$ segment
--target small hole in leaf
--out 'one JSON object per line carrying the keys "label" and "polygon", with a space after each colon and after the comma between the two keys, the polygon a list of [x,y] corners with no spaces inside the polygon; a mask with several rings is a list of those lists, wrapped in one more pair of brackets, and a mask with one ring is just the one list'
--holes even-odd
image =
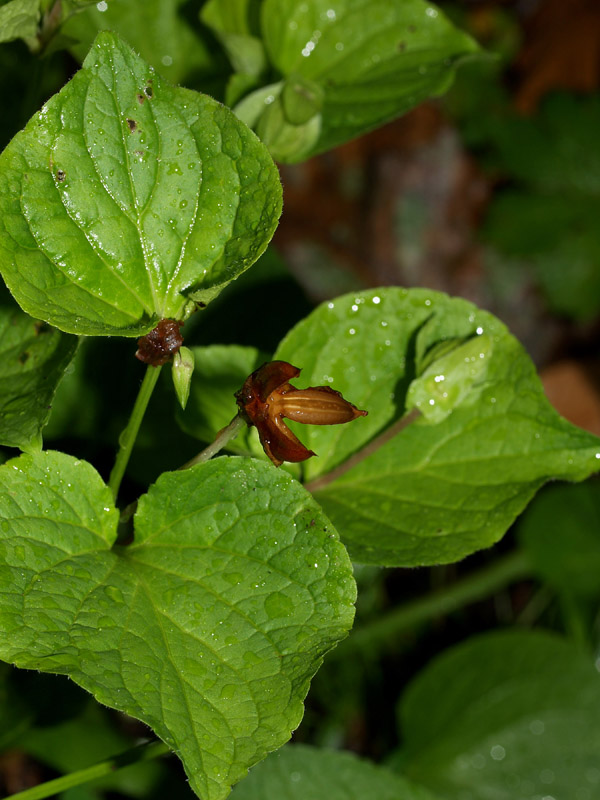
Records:
{"label": "small hole in leaf", "polygon": [[30,353],[26,351],[22,353],[21,353],[18,358],[19,362],[23,365],[28,361],[30,357]]}
{"label": "small hole in leaf", "polygon": [[151,85],[150,84],[150,80],[147,85],[144,89],[145,94],[149,99],[153,97],[153,90]]}
{"label": "small hole in leaf", "polygon": [[137,99],[139,104],[142,105],[145,101],[145,96],[141,94],[137,94]]}
{"label": "small hole in leaf", "polygon": [[135,132],[137,129],[137,125],[136,121],[130,118],[127,118],[126,121],[128,126],[131,133]]}
{"label": "small hole in leaf", "polygon": [[64,181],[66,176],[65,172],[61,169],[56,170],[56,177],[59,182],[63,182]]}

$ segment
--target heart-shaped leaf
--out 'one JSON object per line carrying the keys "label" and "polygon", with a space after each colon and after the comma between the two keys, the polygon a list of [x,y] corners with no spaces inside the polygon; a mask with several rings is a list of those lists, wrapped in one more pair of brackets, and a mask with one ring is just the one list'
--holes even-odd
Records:
{"label": "heart-shaped leaf", "polygon": [[[298,386],[328,384],[370,415],[349,425],[294,428],[304,444],[320,456],[305,463],[305,477],[357,561],[394,565],[419,565],[454,561],[498,541],[542,484],[552,478],[580,480],[600,469],[600,439],[564,421],[549,404],[528,355],[500,321],[466,301],[430,291],[389,288],[345,296],[323,304],[289,333],[274,355],[303,369]],[[418,419],[365,458],[331,484],[322,476],[366,446],[414,407],[425,410]]]}
{"label": "heart-shaped leaf", "polygon": [[116,334],[134,336],[148,332],[161,318],[185,318],[199,302],[206,303],[257,259],[271,238],[281,210],[281,189],[277,171],[265,147],[230,111],[211,98],[168,84],[115,35],[101,32],[77,75],[18,133],[0,157],[0,268],[11,291],[25,311],[69,332],[96,335]]}
{"label": "heart-shaped leaf", "polygon": [[0,656],[22,667],[67,674],[102,702],[145,721],[182,758],[193,788],[205,800],[222,800],[251,765],[285,742],[301,719],[308,685],[325,652],[345,635],[352,622],[355,590],[350,561],[333,528],[309,494],[285,473],[263,463],[237,458],[220,458],[185,471],[164,474],[141,499],[135,516],[135,543],[126,547],[114,546],[118,518],[109,491],[91,465],[60,453],[48,452],[9,461],[0,468]]}
{"label": "heart-shaped leaf", "polygon": [[77,346],[77,339],[53,329],[45,323],[33,319],[21,311],[11,300],[9,305],[0,305],[0,444],[28,450],[40,450],[42,443],[42,430],[48,420],[51,410],[51,402],[58,384],[75,353]]}

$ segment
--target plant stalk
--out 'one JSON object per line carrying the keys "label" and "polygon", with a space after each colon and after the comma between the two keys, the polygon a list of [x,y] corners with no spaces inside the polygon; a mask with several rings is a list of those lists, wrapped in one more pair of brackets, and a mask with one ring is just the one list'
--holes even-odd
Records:
{"label": "plant stalk", "polygon": [[169,747],[162,742],[154,741],[136,747],[93,766],[73,772],[59,778],[51,780],[10,796],[10,800],[40,800],[54,796],[74,787],[105,776],[132,764],[153,759],[171,752]]}
{"label": "plant stalk", "polygon": [[195,465],[209,460],[232,440],[236,437],[241,430],[246,424],[244,420],[238,414],[232,421],[225,427],[219,431],[214,441],[194,457],[179,468],[180,470],[189,468]]}
{"label": "plant stalk", "polygon": [[422,415],[418,409],[414,408],[403,417],[399,419],[386,430],[341,464],[329,472],[310,481],[305,484],[305,488],[312,493],[324,488],[381,447],[418,419]]}
{"label": "plant stalk", "polygon": [[161,367],[148,366],[127,425],[119,437],[119,447],[113,468],[111,472],[108,485],[112,492],[114,500],[116,501],[120,485],[126,469],[138,432],[150,399],[160,373]]}

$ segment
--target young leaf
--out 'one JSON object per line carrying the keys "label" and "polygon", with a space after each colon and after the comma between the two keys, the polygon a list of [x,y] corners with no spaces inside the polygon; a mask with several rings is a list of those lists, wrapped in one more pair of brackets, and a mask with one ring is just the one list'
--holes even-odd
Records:
{"label": "young leaf", "polygon": [[[261,9],[262,36],[270,61],[280,74],[294,83],[307,82],[320,88],[319,104],[315,109],[313,127],[308,131],[306,121],[300,125],[292,118],[283,118],[278,136],[272,135],[271,147],[275,158],[293,162],[334,147],[406,112],[429,97],[443,93],[452,81],[457,60],[466,55],[477,51],[478,47],[470,37],[453,27],[439,10],[424,0],[404,0],[400,4],[385,0],[309,0],[300,4],[294,0],[264,0]],[[269,107],[276,97],[271,92],[263,113],[272,117]],[[296,148],[291,147],[297,134]]]}
{"label": "young leaf", "polygon": [[273,798],[279,800],[385,800],[435,800],[427,789],[411,784],[388,769],[359,758],[348,752],[322,750],[304,745],[287,745],[250,771],[250,775],[234,788],[230,800],[264,800]]}
{"label": "young leaf", "polygon": [[42,443],[42,431],[50,416],[52,399],[58,384],[75,353],[77,346],[77,338],[59,332],[46,324],[32,319],[11,302],[9,306],[0,305],[0,444],[30,451],[40,450]]}
{"label": "young leaf", "polygon": [[99,34],[79,73],[18,133],[0,157],[0,268],[13,295],[27,312],[71,333],[137,336],[150,330],[163,318],[182,319],[193,310],[195,302],[207,302],[258,258],[272,236],[281,208],[281,187],[276,169],[265,147],[229,110],[210,98],[166,83],[124,43],[111,33]]}
{"label": "young leaf", "polygon": [[598,783],[597,754],[600,743],[598,716],[600,712],[600,684],[592,660],[566,641],[544,632],[511,631],[480,636],[454,648],[435,660],[408,688],[402,700],[400,712],[405,748],[401,760],[405,774],[449,800],[460,800],[466,796],[512,800],[517,797],[595,797]]}
{"label": "young leaf", "polygon": [[[298,386],[328,384],[370,415],[347,426],[294,429],[305,446],[319,454],[305,464],[305,479],[338,528],[356,561],[405,566],[452,562],[498,541],[542,484],[551,478],[581,480],[600,468],[600,439],[564,421],[548,403],[529,357],[500,321],[468,302],[429,291],[388,288],[343,297],[323,304],[289,333],[273,356],[303,368]],[[326,485],[318,479],[366,446],[412,409],[407,399],[422,404],[442,402],[442,413],[423,415],[364,459],[336,480]],[[465,372],[450,353],[438,361],[449,372],[432,375],[440,344],[464,340],[456,351],[471,359]],[[445,398],[438,387],[446,381],[451,388]]]}
{"label": "young leaf", "polygon": [[141,499],[135,517],[135,540],[129,547],[114,547],[118,517],[108,489],[90,465],[60,453],[48,452],[9,461],[0,468],[0,584],[4,587],[0,602],[0,657],[21,667],[67,674],[103,703],[145,721],[182,758],[193,789],[205,800],[222,800],[250,766],[284,743],[301,720],[308,683],[328,650],[344,637],[352,622],[355,588],[350,561],[334,530],[310,496],[284,472],[248,459],[220,458],[185,471],[163,474]]}

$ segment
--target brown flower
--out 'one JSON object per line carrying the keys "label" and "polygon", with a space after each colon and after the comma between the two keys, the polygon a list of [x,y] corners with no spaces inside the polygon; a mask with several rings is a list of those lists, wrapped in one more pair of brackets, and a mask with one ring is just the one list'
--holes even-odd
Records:
{"label": "brown flower", "polygon": [[343,398],[341,393],[326,386],[312,387],[300,390],[290,384],[289,380],[298,376],[301,370],[284,361],[273,361],[263,365],[249,376],[235,396],[242,417],[249,426],[256,425],[262,445],[267,455],[276,466],[280,466],[284,461],[293,462],[303,461],[316,454],[301,443],[284,422],[284,418],[307,424],[327,425],[344,423],[367,415],[367,411],[360,410]]}

